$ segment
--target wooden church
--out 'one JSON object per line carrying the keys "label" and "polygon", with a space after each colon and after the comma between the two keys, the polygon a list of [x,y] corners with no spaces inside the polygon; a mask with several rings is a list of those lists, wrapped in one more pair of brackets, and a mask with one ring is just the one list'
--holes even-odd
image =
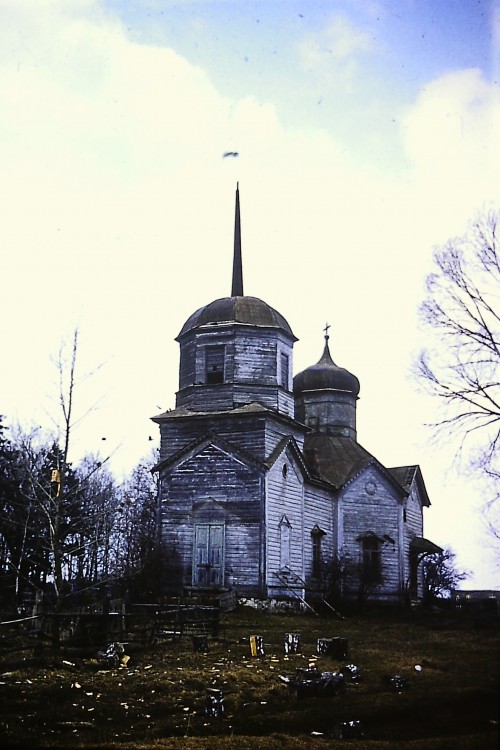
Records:
{"label": "wooden church", "polygon": [[243,293],[239,190],[236,196],[233,272],[231,296],[216,300],[193,312],[176,336],[180,347],[179,388],[174,409],[153,417],[161,432],[160,460],[155,469],[159,474],[161,533],[168,560],[169,591],[181,593],[189,589],[233,590],[239,598],[308,600],[325,594],[325,586],[334,579],[342,597],[400,604],[423,596],[419,563],[424,555],[441,550],[423,537],[423,509],[431,504],[418,465],[387,468],[356,441],[356,406],[360,387],[358,378],[332,361],[327,334],[320,361],[293,377],[293,346],[297,340],[285,318],[263,300]]}

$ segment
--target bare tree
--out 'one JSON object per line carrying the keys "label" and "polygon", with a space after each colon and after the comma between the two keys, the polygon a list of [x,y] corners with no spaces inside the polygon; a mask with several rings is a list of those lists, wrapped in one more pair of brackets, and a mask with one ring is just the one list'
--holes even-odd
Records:
{"label": "bare tree", "polygon": [[[44,442],[38,432],[24,433],[19,428],[14,438],[15,452],[7,468],[16,481],[16,493],[10,493],[3,509],[2,527],[5,539],[10,540],[9,566],[15,573],[15,583],[16,595],[23,588],[43,588],[49,579],[53,584],[58,599],[62,591],[64,547],[71,523],[72,509],[74,502],[70,501],[71,491],[60,492],[59,472],[56,478],[54,467],[61,463],[61,452],[56,443]],[[74,473],[67,467],[66,476],[68,488],[74,486]]]}
{"label": "bare tree", "polygon": [[77,467],[76,474],[78,480],[79,500],[73,516],[73,523],[66,544],[66,574],[80,588],[85,588],[98,582],[106,582],[109,577],[110,542],[118,498],[118,489],[111,473],[99,460],[92,456],[86,456]]}
{"label": "bare tree", "polygon": [[70,467],[68,459],[73,421],[74,398],[76,383],[76,370],[78,347],[78,328],[73,331],[73,339],[71,349],[68,357],[65,345],[61,345],[57,362],[59,381],[59,399],[63,421],[61,449],[58,453],[51,472],[51,491],[49,501],[42,504],[45,509],[49,533],[49,544],[53,578],[57,600],[60,601],[62,593],[64,554],[64,543],[65,536],[64,519],[67,512],[66,505],[75,487],[69,487],[69,477]]}
{"label": "bare tree", "polygon": [[491,210],[476,219],[463,237],[452,239],[436,250],[434,258],[437,269],[427,278],[427,296],[421,308],[421,316],[435,344],[422,352],[419,359],[418,376],[431,394],[437,396],[446,407],[446,413],[438,423],[458,435],[462,446],[467,437],[481,433],[485,448],[483,460],[486,465],[495,459],[500,439],[500,258],[498,244],[498,229],[500,211]]}
{"label": "bare tree", "polygon": [[[63,344],[55,361],[58,377],[58,412],[53,419],[57,429],[57,435],[49,438],[39,430],[28,433],[19,428],[14,442],[16,465],[11,460],[10,471],[17,481],[17,494],[8,507],[9,513],[3,534],[5,540],[11,539],[8,562],[16,572],[16,585],[22,578],[35,588],[44,588],[48,582],[53,587],[55,608],[61,608],[73,578],[102,577],[107,561],[107,548],[114,505],[115,489],[113,480],[103,466],[105,462],[89,456],[76,469],[69,460],[73,428],[86,415],[75,412],[75,395],[82,378],[77,379],[78,330],[74,330],[70,346]],[[17,536],[12,533],[15,528]]]}
{"label": "bare tree", "polygon": [[491,209],[477,216],[463,236],[450,240],[443,246],[436,249],[434,258],[436,269],[427,279],[427,296],[421,307],[421,316],[430,344],[420,355],[416,368],[417,378],[428,393],[435,397],[442,407],[433,425],[438,436],[457,441],[459,455],[466,458],[466,466],[471,467],[487,483],[485,513],[494,534],[498,535],[495,518],[499,495],[500,459],[500,257],[498,242],[500,210]]}
{"label": "bare tree", "polygon": [[121,581],[131,595],[142,597],[156,597],[162,592],[165,563],[162,545],[158,535],[158,490],[156,477],[151,474],[151,468],[157,461],[157,455],[152,456],[137,465],[123,485],[120,492],[121,498],[116,510],[113,539],[114,571],[115,578]]}

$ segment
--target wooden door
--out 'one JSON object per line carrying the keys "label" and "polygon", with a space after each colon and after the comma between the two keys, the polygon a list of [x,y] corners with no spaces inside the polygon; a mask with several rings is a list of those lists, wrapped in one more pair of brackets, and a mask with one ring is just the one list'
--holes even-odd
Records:
{"label": "wooden door", "polygon": [[204,587],[219,587],[223,585],[224,573],[224,524],[196,524],[195,529],[194,556],[193,573],[193,585]]}

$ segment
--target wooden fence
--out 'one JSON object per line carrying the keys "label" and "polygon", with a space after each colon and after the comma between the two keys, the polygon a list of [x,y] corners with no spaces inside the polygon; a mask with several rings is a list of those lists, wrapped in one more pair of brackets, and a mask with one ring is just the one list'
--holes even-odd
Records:
{"label": "wooden fence", "polygon": [[36,639],[40,645],[67,646],[91,649],[101,647],[115,641],[134,642],[143,645],[152,645],[165,640],[175,640],[187,635],[209,635],[213,637],[219,635],[220,617],[220,607],[191,604],[173,604],[169,605],[149,604],[123,604],[115,611],[39,612],[31,616],[5,620],[0,623],[1,644],[0,655],[7,653],[14,648],[13,644],[24,634]]}

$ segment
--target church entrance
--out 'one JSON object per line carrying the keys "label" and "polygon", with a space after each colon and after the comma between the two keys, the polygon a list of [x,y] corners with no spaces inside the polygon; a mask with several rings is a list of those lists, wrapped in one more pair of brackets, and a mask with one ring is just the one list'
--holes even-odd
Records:
{"label": "church entrance", "polygon": [[224,583],[224,524],[195,524],[195,531],[193,571],[192,581],[194,586],[203,587],[222,587]]}

